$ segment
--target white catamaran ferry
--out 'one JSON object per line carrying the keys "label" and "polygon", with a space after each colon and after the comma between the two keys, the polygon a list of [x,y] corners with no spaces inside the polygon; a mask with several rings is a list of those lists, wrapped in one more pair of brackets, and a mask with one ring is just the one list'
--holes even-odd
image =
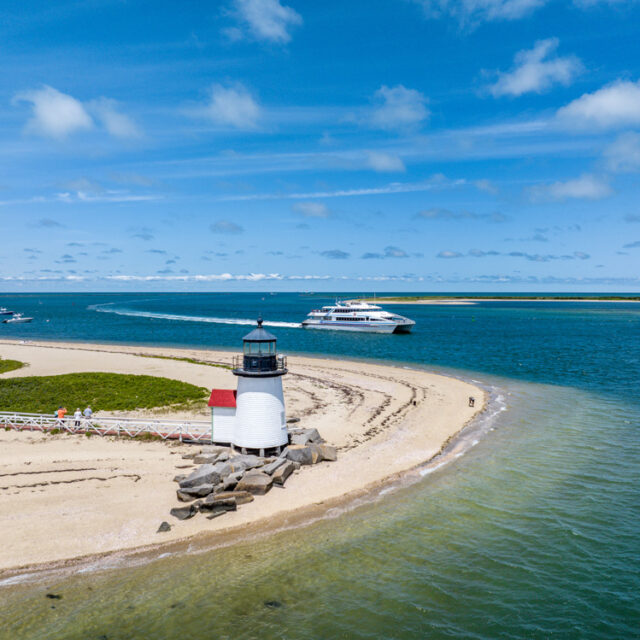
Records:
{"label": "white catamaran ferry", "polygon": [[405,317],[383,310],[380,306],[360,301],[336,301],[335,305],[330,305],[311,311],[302,323],[302,328],[343,330],[365,332],[388,333],[409,333],[416,322]]}

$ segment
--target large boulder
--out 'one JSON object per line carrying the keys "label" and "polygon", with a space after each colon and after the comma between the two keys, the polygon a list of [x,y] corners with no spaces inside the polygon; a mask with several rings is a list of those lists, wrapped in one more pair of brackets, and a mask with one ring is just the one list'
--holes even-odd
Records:
{"label": "large boulder", "polygon": [[287,460],[288,461],[283,461],[283,465],[279,466],[273,474],[272,477],[274,484],[280,486],[284,486],[285,482],[295,469],[295,463]]}
{"label": "large boulder", "polygon": [[222,483],[222,491],[228,491],[233,490],[241,479],[243,475],[243,472],[237,472],[231,474],[223,479],[221,485]]}
{"label": "large boulder", "polygon": [[254,495],[264,495],[271,489],[273,482],[272,477],[260,471],[254,471],[244,475],[236,487],[236,491],[245,491]]}
{"label": "large boulder", "polygon": [[170,514],[180,520],[185,520],[195,516],[198,511],[198,507],[194,504],[192,504],[182,507],[173,508],[170,510]]}
{"label": "large boulder", "polygon": [[321,443],[324,441],[315,427],[311,429],[292,429],[290,432],[290,438],[291,444],[304,445],[311,443]]}
{"label": "large boulder", "polygon": [[210,484],[215,485],[219,483],[221,475],[212,464],[204,464],[193,472],[182,481],[179,483],[182,490],[183,488],[193,487],[204,484]]}
{"label": "large boulder", "polygon": [[209,453],[200,453],[193,458],[193,462],[196,464],[213,464],[217,462],[219,458],[219,454]]}
{"label": "large boulder", "polygon": [[181,482],[187,478],[187,475],[185,474],[181,474],[174,476],[173,481],[178,483]]}
{"label": "large boulder", "polygon": [[209,483],[205,483],[194,487],[181,487],[177,493],[189,496],[193,496],[193,498],[206,496],[212,493],[214,489],[214,485]]}
{"label": "large boulder", "polygon": [[283,458],[276,458],[275,460],[265,465],[262,469],[263,472],[269,474],[267,475],[271,475],[282,465],[287,461]]}
{"label": "large boulder", "polygon": [[265,462],[265,459],[259,456],[247,454],[242,454],[230,458],[229,463],[234,467],[233,471],[248,470],[263,466]]}
{"label": "large boulder", "polygon": [[225,496],[221,497],[220,494],[208,496],[200,505],[200,510],[205,511],[218,510],[233,511],[237,510],[237,504],[235,496]]}
{"label": "large boulder", "polygon": [[254,501],[254,496],[246,491],[225,491],[220,493],[215,497],[222,498],[228,498],[232,497],[235,499],[237,506],[244,504]]}
{"label": "large boulder", "polygon": [[285,450],[284,454],[287,459],[297,462],[302,465],[310,465],[317,461],[320,455],[316,452],[314,461],[314,452],[310,446],[302,445],[289,445]]}

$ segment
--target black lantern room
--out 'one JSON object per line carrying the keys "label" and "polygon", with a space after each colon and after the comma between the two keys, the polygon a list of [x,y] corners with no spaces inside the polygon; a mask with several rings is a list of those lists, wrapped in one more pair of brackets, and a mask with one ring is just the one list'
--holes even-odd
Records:
{"label": "black lantern room", "polygon": [[255,376],[266,377],[283,375],[287,373],[285,357],[277,354],[276,343],[278,338],[262,327],[263,321],[260,317],[257,321],[257,327],[243,337],[243,347],[242,364],[239,357],[234,358],[234,368],[233,372],[235,375],[251,377]]}

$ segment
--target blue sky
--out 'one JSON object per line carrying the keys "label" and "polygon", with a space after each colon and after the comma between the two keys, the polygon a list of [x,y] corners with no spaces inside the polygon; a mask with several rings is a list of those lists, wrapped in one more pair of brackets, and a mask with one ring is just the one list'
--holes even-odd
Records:
{"label": "blue sky", "polygon": [[1,223],[0,290],[193,290],[640,291],[640,2],[625,0],[353,0],[345,1],[256,0],[186,3],[105,0],[42,2],[3,2],[0,11],[0,63],[4,73],[0,89],[0,219]]}

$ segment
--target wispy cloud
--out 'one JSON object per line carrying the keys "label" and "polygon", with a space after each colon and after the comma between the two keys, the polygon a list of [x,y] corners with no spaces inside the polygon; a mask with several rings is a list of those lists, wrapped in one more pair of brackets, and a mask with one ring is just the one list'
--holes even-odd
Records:
{"label": "wispy cloud", "polygon": [[297,213],[309,218],[327,218],[332,214],[326,204],[319,202],[308,201],[310,202],[300,202],[293,204],[292,209]]}
{"label": "wispy cloud", "polygon": [[54,228],[65,228],[65,225],[51,218],[40,218],[33,226],[37,227],[53,229]]}
{"label": "wispy cloud", "polygon": [[563,182],[559,181],[550,184],[533,186],[528,189],[529,196],[532,201],[540,201],[549,200],[562,201],[568,199],[582,199],[597,200],[610,196],[613,192],[607,180],[603,177],[596,176],[591,174],[584,174],[577,178]]}
{"label": "wispy cloud", "polygon": [[350,253],[336,249],[332,250],[327,250],[320,252],[320,255],[326,258],[336,260],[341,260],[350,258]]}
{"label": "wispy cloud", "polygon": [[302,25],[303,19],[293,8],[281,4],[279,0],[234,0],[232,12],[239,21],[240,26],[225,30],[225,34],[233,40],[249,35],[258,40],[279,44],[287,44],[291,39],[291,31],[294,27]]}
{"label": "wispy cloud", "polygon": [[501,223],[506,222],[509,218],[500,212],[484,213],[478,213],[464,210],[456,212],[443,208],[431,208],[414,214],[414,218],[425,220],[452,220],[456,221],[465,220],[474,220],[485,221],[495,223]]}
{"label": "wispy cloud", "polygon": [[371,151],[367,153],[366,163],[367,161],[367,166],[377,172],[403,172],[407,169],[399,156],[377,151]]}
{"label": "wispy cloud", "polygon": [[486,250],[472,249],[464,253],[457,251],[440,251],[435,257],[448,259],[469,257],[474,258],[496,257],[500,256],[502,257],[521,258],[533,262],[548,262],[558,260],[587,260],[591,257],[588,253],[580,251],[575,251],[570,254],[564,254],[560,255],[552,254],[536,254],[519,251],[503,252],[492,250]]}
{"label": "wispy cloud", "polygon": [[611,171],[618,172],[633,172],[640,171],[640,134],[633,132],[628,132],[621,135],[613,142],[605,148],[603,154],[607,168]]}
{"label": "wispy cloud", "polygon": [[369,118],[369,123],[372,127],[387,130],[403,130],[415,128],[421,124],[429,117],[430,113],[427,107],[427,98],[417,90],[407,88],[402,85],[391,87],[384,85],[374,95],[374,108]]}
{"label": "wispy cloud", "polygon": [[240,234],[244,232],[244,228],[240,225],[228,220],[219,220],[209,225],[210,231],[216,234],[226,234],[235,235]]}
{"label": "wispy cloud", "polygon": [[367,252],[360,257],[363,259],[376,259],[399,258],[408,258],[409,254],[401,248],[394,246],[386,246],[383,253]]}
{"label": "wispy cloud", "polygon": [[623,248],[640,248],[640,240],[636,241],[623,245]]}
{"label": "wispy cloud", "polygon": [[193,114],[206,117],[215,124],[222,127],[229,127],[240,130],[253,130],[257,129],[263,116],[261,107],[251,93],[243,84],[239,83],[226,86],[217,83],[212,86],[210,93],[210,102],[202,109],[196,110]]}
{"label": "wispy cloud", "polygon": [[541,93],[549,89],[555,84],[569,85],[573,80],[583,69],[581,61],[575,56],[558,57],[553,55],[560,41],[556,38],[537,41],[532,49],[519,51],[515,56],[513,68],[509,71],[500,73],[497,81],[489,87],[490,92],[497,97],[508,95],[516,97],[530,92]]}
{"label": "wispy cloud", "polygon": [[451,16],[465,26],[472,26],[480,22],[499,20],[514,20],[519,19],[531,13],[536,9],[544,5],[549,0],[412,0],[422,7],[426,16],[430,18],[438,18],[444,15]]}
{"label": "wispy cloud", "polygon": [[114,100],[106,98],[101,98],[89,103],[89,107],[96,115],[101,122],[108,133],[115,137],[125,139],[133,139],[141,137],[142,133],[139,127],[131,118],[120,111],[118,107],[118,103]]}
{"label": "wispy cloud", "polygon": [[440,174],[436,174],[427,180],[415,183],[394,182],[380,187],[345,189],[330,191],[304,192],[298,193],[270,193],[224,196],[218,199],[224,201],[249,201],[253,200],[302,199],[328,198],[400,193],[417,192],[459,187],[468,183],[465,179],[448,179]]}

